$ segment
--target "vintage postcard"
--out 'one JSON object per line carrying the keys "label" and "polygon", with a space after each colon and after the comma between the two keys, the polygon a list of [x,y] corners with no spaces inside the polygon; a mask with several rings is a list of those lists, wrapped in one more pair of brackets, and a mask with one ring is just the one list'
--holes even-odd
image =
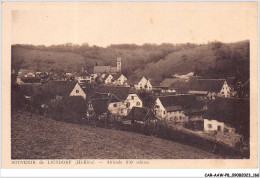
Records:
{"label": "vintage postcard", "polygon": [[258,26],[258,2],[111,2],[2,2],[2,124],[2,168],[258,168],[258,163],[258,64]]}

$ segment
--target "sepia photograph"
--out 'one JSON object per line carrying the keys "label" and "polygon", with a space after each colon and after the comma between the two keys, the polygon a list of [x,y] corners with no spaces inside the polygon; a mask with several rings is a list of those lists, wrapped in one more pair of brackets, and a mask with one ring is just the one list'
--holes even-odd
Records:
{"label": "sepia photograph", "polygon": [[[74,164],[79,165],[104,164],[111,165],[126,164],[132,164],[136,167],[150,165],[156,167],[154,160],[180,160],[210,161],[214,164],[214,160],[232,160],[233,162],[248,161],[258,159],[257,149],[258,139],[257,121],[258,117],[257,106],[257,3],[253,2],[40,2],[21,2],[23,6],[18,2],[5,2],[2,7],[3,13],[8,12],[6,23],[10,24],[3,32],[9,33],[6,49],[8,53],[2,72],[6,71],[6,95],[8,108],[1,120],[7,120],[2,126],[11,130],[2,130],[2,135],[10,144],[7,156],[11,166],[23,166],[35,164],[34,160],[43,160],[39,164],[50,166],[60,164],[70,164],[70,160],[76,160]],[[9,135],[3,135],[3,131],[9,131]],[[165,167],[173,167],[177,165],[170,164]],[[256,166],[256,162],[247,166]],[[162,163],[159,167],[164,167]]]}

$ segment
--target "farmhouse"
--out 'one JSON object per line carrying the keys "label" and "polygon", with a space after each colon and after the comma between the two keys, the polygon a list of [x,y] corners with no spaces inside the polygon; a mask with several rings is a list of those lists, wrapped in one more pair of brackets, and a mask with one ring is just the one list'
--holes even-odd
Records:
{"label": "farmhouse", "polygon": [[122,74],[112,74],[113,78],[112,81],[113,79],[113,84],[120,86],[128,86],[127,82],[127,78]]}
{"label": "farmhouse", "polygon": [[208,132],[211,131],[218,131],[227,133],[234,132],[238,133],[242,135],[247,138],[249,138],[249,99],[229,98],[218,98],[212,102],[209,106],[207,111],[206,112],[203,116],[204,120],[204,130]]}
{"label": "farmhouse", "polygon": [[92,79],[91,75],[89,74],[88,73],[86,70],[85,71],[83,67],[81,71],[82,72],[80,72],[76,74],[76,78],[79,84],[82,85],[87,83],[91,83]]}
{"label": "farmhouse", "polygon": [[193,94],[198,96],[198,99],[207,99],[213,100],[217,97],[230,97],[230,88],[227,83],[225,79],[196,79],[198,80],[194,80],[191,84],[191,87],[189,93],[189,94]]}
{"label": "farmhouse", "polygon": [[115,73],[119,73],[121,72],[122,64],[122,60],[119,56],[117,59],[117,65],[116,67],[106,66],[94,66],[94,72],[95,74],[99,74],[108,73],[108,74]]}
{"label": "farmhouse", "polygon": [[165,119],[169,121],[182,122],[186,122],[192,119],[193,120],[201,120],[202,118],[202,113],[204,112],[203,107],[203,103],[198,101],[194,95],[170,95],[166,96],[161,96],[156,99],[154,109],[156,116],[161,119]]}
{"label": "farmhouse", "polygon": [[[136,93],[128,87],[110,86],[100,86],[96,88],[95,91],[96,92],[109,95],[113,95],[120,100],[121,103],[117,103],[117,105],[113,105],[116,107],[110,108],[112,109],[114,108],[115,112],[113,111],[110,112],[114,113],[118,113],[120,115],[127,115],[134,106],[137,107],[141,107],[143,106],[143,102],[142,101]],[[120,108],[124,110],[125,111],[117,112],[118,108]]]}
{"label": "farmhouse", "polygon": [[107,84],[111,84],[113,79],[113,78],[112,74],[107,74],[104,78],[104,83]]}
{"label": "farmhouse", "polygon": [[54,81],[47,83],[39,87],[38,90],[41,90],[50,93],[52,97],[57,99],[60,98],[67,96],[80,96],[86,99],[86,95],[85,93],[78,83],[69,81]]}
{"label": "farmhouse", "polygon": [[100,117],[108,116],[108,113],[116,115],[125,115],[126,110],[125,109],[125,105],[121,102],[122,101],[115,96],[115,95],[108,93],[98,93],[96,92],[91,96],[89,101],[88,102],[88,109],[87,114],[90,116],[95,116],[93,115]]}
{"label": "farmhouse", "polygon": [[190,86],[190,81],[189,83],[188,79],[182,78],[165,78],[160,85],[161,88],[163,93],[180,94],[187,94],[189,90]]}
{"label": "farmhouse", "polygon": [[157,120],[157,119],[153,112],[150,108],[142,107],[133,107],[130,112],[128,116],[127,117],[128,120],[132,120],[131,121],[132,124],[137,123],[144,124],[146,125]]}

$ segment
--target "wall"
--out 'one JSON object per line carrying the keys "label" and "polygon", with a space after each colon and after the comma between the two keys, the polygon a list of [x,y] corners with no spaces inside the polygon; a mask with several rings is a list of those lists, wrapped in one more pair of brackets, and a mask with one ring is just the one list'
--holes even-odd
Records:
{"label": "wall", "polygon": [[[128,114],[127,111],[125,104],[122,102],[113,102],[115,103],[110,103],[108,106],[108,110],[109,110],[111,114],[119,115],[122,116],[126,116]],[[114,107],[114,104],[116,104],[116,107]]]}
{"label": "wall", "polygon": [[[220,126],[220,131],[224,131],[224,124],[225,123],[214,120],[212,120],[204,119],[204,131],[216,131],[218,130],[218,126]],[[210,123],[212,127],[210,129],[209,125]]]}
{"label": "wall", "polygon": [[[143,107],[143,105],[142,101],[138,96],[137,94],[129,94],[127,98],[124,103],[125,103],[126,107],[128,103],[129,105],[127,108],[128,112],[130,112],[130,110],[134,107],[139,107]],[[139,106],[137,104],[138,101],[140,104]],[[134,99],[131,98],[134,97]]]}
{"label": "wall", "polygon": [[181,122],[187,122],[189,121],[189,117],[184,115],[183,111],[173,111],[171,112],[167,112],[167,114],[166,119],[170,121]]}
{"label": "wall", "polygon": [[222,88],[220,92],[220,95],[224,97],[230,97],[230,88],[227,83],[226,81],[225,81]]}
{"label": "wall", "polygon": [[112,83],[112,77],[113,79],[112,75],[110,75],[106,78],[105,83],[105,84],[109,84]]}
{"label": "wall", "polygon": [[[86,98],[86,94],[85,93],[79,85],[78,83],[77,83],[74,88],[70,94],[70,96],[82,96],[85,100]],[[80,91],[77,93],[76,90]]]}

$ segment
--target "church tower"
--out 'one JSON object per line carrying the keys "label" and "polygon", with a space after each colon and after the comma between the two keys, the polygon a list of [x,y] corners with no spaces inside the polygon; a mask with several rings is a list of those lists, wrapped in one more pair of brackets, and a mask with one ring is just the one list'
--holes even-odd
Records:
{"label": "church tower", "polygon": [[118,57],[117,60],[117,72],[120,73],[122,68],[121,69],[122,65],[121,67],[122,63],[121,57]]}

